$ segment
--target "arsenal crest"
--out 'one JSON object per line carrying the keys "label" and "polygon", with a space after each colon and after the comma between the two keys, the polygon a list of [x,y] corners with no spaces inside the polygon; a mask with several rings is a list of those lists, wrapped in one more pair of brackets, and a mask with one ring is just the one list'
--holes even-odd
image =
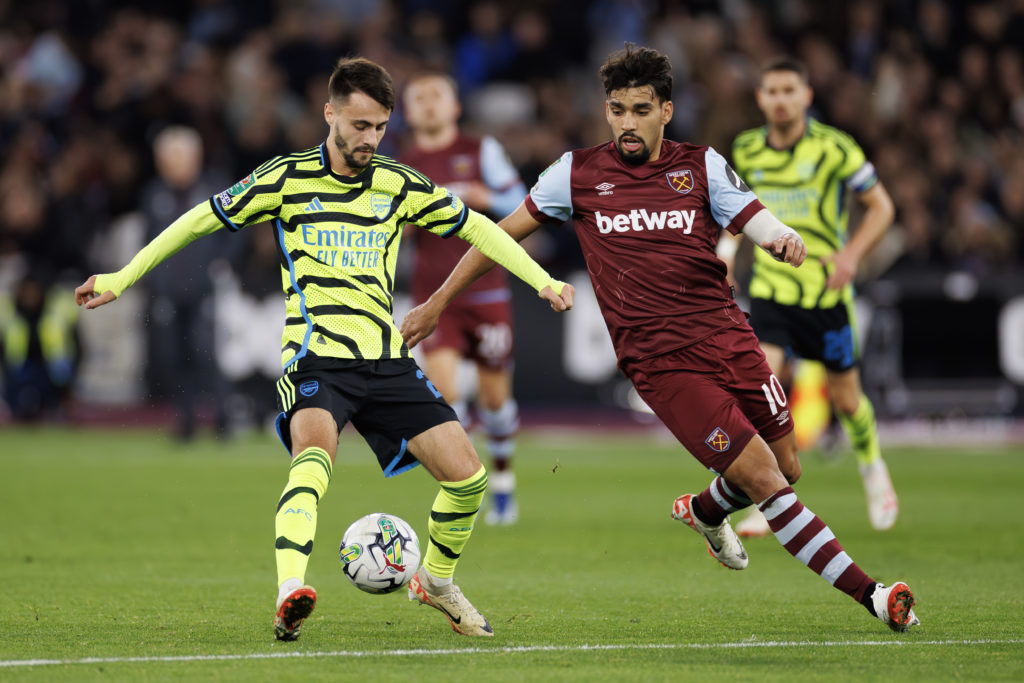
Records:
{"label": "arsenal crest", "polygon": [[665,174],[669,185],[672,189],[682,194],[689,193],[693,188],[693,179],[691,170],[685,169],[669,172]]}

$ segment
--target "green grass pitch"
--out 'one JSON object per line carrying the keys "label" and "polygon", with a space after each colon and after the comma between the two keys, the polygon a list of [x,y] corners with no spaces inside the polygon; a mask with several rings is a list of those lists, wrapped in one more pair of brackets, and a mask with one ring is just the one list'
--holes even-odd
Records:
{"label": "green grass pitch", "polygon": [[522,521],[509,529],[478,525],[457,572],[457,581],[495,627],[494,639],[468,639],[452,632],[442,615],[396,594],[372,597],[350,586],[338,567],[337,546],[346,525],[367,512],[386,511],[407,519],[425,540],[427,511],[438,487],[421,468],[387,481],[357,434],[345,431],[330,490],[320,506],[318,535],[307,578],[319,591],[319,604],[296,643],[275,643],[271,626],[275,587],[273,512],[288,470],[284,452],[273,439],[257,434],[222,444],[207,438],[184,447],[157,432],[129,430],[89,431],[4,426],[0,431],[0,577],[0,681],[165,680],[646,680],[1022,680],[1024,672],[1024,449],[888,449],[887,458],[901,501],[901,516],[894,530],[878,534],[868,526],[860,481],[850,455],[833,464],[807,454],[798,491],[803,502],[829,524],[851,557],[878,581],[907,580],[916,594],[922,627],[897,635],[792,558],[772,538],[747,541],[750,566],[743,572],[725,570],[709,557],[697,535],[669,518],[675,496],[705,487],[711,477],[674,442],[652,436],[537,433],[520,438],[517,458]]}

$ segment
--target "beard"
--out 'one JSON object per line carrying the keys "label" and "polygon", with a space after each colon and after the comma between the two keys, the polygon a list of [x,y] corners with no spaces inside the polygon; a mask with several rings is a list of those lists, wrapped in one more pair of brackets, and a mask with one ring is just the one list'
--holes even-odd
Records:
{"label": "beard", "polygon": [[[628,136],[624,135],[619,137],[615,144],[621,158],[629,165],[634,166],[638,166],[642,165],[648,161],[651,155],[651,151],[643,140],[636,136]],[[623,144],[623,139],[627,137],[631,140],[637,140],[640,144],[640,148],[631,152],[624,149]]]}
{"label": "beard", "polygon": [[[369,165],[375,152],[375,147],[365,146],[349,150],[347,144],[339,133],[334,136],[334,143],[338,151],[342,156],[347,166],[353,169],[362,169]],[[358,159],[355,155],[361,152],[368,152],[369,156],[364,160]]]}

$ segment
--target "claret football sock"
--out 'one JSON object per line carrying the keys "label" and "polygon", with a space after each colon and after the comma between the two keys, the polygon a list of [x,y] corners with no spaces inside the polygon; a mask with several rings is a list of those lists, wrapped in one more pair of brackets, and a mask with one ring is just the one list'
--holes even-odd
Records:
{"label": "claret football sock", "polygon": [[741,489],[734,485],[729,484],[720,476],[714,479],[709,487],[696,496],[692,506],[695,515],[703,522],[712,526],[718,526],[731,513],[751,506],[752,502]]}
{"label": "claret football sock", "polygon": [[864,594],[873,589],[874,583],[845,552],[832,532],[821,519],[799,501],[791,487],[785,487],[758,505],[764,514],[774,535],[787,551],[835,587],[859,602],[863,600]]}
{"label": "claret football sock", "polygon": [[487,487],[487,471],[482,465],[473,476],[458,482],[441,482],[441,488],[434,501],[428,521],[429,539],[423,564],[427,572],[440,579],[452,578],[456,564],[472,532],[473,526]]}
{"label": "claret football sock", "polygon": [[289,478],[279,501],[275,518],[276,538],[275,549],[279,585],[290,579],[298,579],[301,585],[304,579],[309,556],[312,551],[316,527],[318,501],[327,490],[331,478],[332,466],[330,457],[323,449],[310,447],[294,457],[289,470]]}

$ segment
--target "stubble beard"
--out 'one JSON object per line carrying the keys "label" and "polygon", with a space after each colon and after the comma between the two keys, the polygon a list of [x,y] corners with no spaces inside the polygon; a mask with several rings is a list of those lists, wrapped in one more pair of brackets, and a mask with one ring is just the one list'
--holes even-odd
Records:
{"label": "stubble beard", "polygon": [[[376,148],[364,147],[349,151],[346,143],[340,134],[336,134],[334,138],[334,144],[349,168],[356,169],[361,169],[367,167],[372,159]],[[358,159],[355,155],[359,150],[369,151],[369,156],[364,160]]]}

